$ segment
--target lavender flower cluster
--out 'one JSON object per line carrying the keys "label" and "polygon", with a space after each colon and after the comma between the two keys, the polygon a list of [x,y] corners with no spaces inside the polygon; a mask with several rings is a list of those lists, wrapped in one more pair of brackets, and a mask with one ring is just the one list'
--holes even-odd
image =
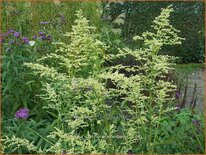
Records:
{"label": "lavender flower cluster", "polygon": [[[7,40],[8,37],[8,42],[11,46],[13,44],[20,45],[21,43],[25,44],[29,44],[29,39],[27,37],[23,36],[21,36],[20,32],[16,31],[13,29],[9,29],[6,33],[2,34],[1,33],[1,37],[0,42],[2,43],[6,42],[4,41]],[[21,41],[18,40],[21,39]]]}
{"label": "lavender flower cluster", "polygon": [[46,33],[42,31],[39,31],[38,34],[33,36],[32,39],[36,40],[34,39],[43,40],[51,41],[52,39],[51,35],[46,35]]}
{"label": "lavender flower cluster", "polygon": [[[1,34],[0,39],[0,43],[6,43],[6,42],[10,45],[16,45],[29,44],[30,39],[28,37],[22,36],[20,32],[13,30],[15,29],[10,29],[5,33]],[[47,40],[45,41],[51,41],[52,39],[51,35],[46,35],[46,33],[41,31],[37,33],[39,34],[38,35],[34,35],[32,38],[32,39],[45,40],[43,41]]]}
{"label": "lavender flower cluster", "polygon": [[27,119],[29,116],[29,109],[25,108],[21,108],[15,113],[15,117],[18,119]]}

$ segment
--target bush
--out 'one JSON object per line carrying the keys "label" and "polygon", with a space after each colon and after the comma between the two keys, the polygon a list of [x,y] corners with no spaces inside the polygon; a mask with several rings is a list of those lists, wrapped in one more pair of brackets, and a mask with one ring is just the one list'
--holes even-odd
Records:
{"label": "bush", "polygon": [[[157,54],[164,45],[174,45],[181,44],[182,38],[178,37],[176,29],[169,24],[169,17],[173,10],[170,6],[162,10],[161,14],[154,21],[152,27],[154,32],[145,32],[140,36],[135,36],[134,40],[141,42],[142,47],[134,50],[127,48],[119,49],[118,54],[109,53],[105,55],[105,51],[108,47],[104,43],[99,40],[99,36],[96,35],[94,27],[89,26],[89,21],[84,18],[81,10],[77,12],[77,18],[71,32],[65,35],[71,39],[70,44],[58,43],[61,46],[53,53],[49,54],[38,60],[40,63],[25,63],[26,66],[33,70],[33,73],[40,76],[42,84],[41,95],[41,102],[51,121],[52,130],[47,136],[39,135],[47,145],[44,148],[37,144],[37,140],[30,144],[27,137],[13,137],[4,135],[3,143],[6,151],[12,148],[12,153],[20,147],[25,147],[25,153],[70,153],[131,153],[183,153],[194,152],[203,153],[203,127],[198,125],[202,135],[197,135],[194,127],[189,124],[193,118],[200,123],[199,119],[189,111],[183,111],[178,112],[174,106],[175,102],[174,94],[176,86],[164,79],[166,74],[172,69],[173,62],[173,57],[166,56]],[[104,61],[112,61],[130,55],[140,64],[137,66],[131,66],[118,64],[108,67],[104,66]],[[188,149],[187,140],[188,136],[194,136],[193,143],[198,145]],[[110,79],[115,88],[108,87],[107,83]],[[130,77],[120,72],[122,69],[130,73]],[[193,130],[188,132],[188,128]]]}

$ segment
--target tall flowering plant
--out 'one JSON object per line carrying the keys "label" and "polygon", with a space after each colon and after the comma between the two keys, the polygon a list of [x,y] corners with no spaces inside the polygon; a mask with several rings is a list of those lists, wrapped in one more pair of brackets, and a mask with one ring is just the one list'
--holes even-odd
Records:
{"label": "tall flowering plant", "polygon": [[[191,113],[176,113],[174,102],[176,98],[170,94],[174,94],[176,87],[171,82],[164,80],[165,76],[172,68],[172,57],[159,55],[158,53],[161,48],[166,45],[171,45],[180,44],[183,39],[177,35],[179,31],[169,24],[169,18],[174,9],[170,6],[162,10],[161,14],[154,21],[152,27],[154,28],[153,32],[145,32],[140,36],[135,36],[134,40],[142,41],[143,46],[134,50],[127,48],[120,49],[116,55],[112,54],[105,54],[106,46],[102,43],[94,32],[96,28],[89,26],[89,21],[84,18],[81,10],[77,12],[77,18],[71,32],[65,35],[70,38],[70,44],[58,43],[60,46],[55,52],[47,55],[38,60],[39,63],[25,63],[25,65],[33,70],[33,73],[40,76],[43,86],[40,96],[47,112],[52,115],[52,123],[53,131],[48,135],[42,138],[48,143],[47,148],[37,147],[25,139],[21,139],[14,137],[10,140],[7,136],[4,141],[5,144],[13,145],[17,144],[38,153],[55,153],[59,154],[88,153],[99,153],[103,154],[120,153],[168,153],[175,144],[178,150],[182,150],[172,141],[179,142],[178,135],[172,132],[172,129],[179,133],[184,134],[186,130],[183,127],[179,128],[179,126],[187,124],[190,120]],[[104,66],[105,62],[116,60],[117,59],[132,56],[138,65],[130,66],[119,64],[108,67]],[[114,87],[108,87],[109,80]],[[56,64],[52,64],[53,60],[58,60]],[[193,127],[195,123],[199,127],[198,123],[193,121]],[[127,76],[123,71],[129,73]],[[188,122],[185,123],[182,117]],[[174,114],[175,119],[171,116]]]}

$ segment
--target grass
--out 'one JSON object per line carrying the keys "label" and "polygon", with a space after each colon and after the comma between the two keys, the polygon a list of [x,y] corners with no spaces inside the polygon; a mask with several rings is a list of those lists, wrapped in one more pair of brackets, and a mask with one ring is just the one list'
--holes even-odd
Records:
{"label": "grass", "polygon": [[175,70],[179,73],[188,74],[192,74],[192,73],[201,69],[204,69],[204,64],[202,63],[190,63],[186,64],[178,64],[175,66]]}
{"label": "grass", "polygon": [[177,64],[175,67],[175,76],[178,82],[177,86],[178,84],[178,88],[179,86],[181,89],[185,89],[184,88],[187,83],[187,80],[189,76],[189,75],[193,74],[196,76],[198,75],[194,74],[195,72],[199,71],[204,69],[204,63],[189,63],[187,64]]}

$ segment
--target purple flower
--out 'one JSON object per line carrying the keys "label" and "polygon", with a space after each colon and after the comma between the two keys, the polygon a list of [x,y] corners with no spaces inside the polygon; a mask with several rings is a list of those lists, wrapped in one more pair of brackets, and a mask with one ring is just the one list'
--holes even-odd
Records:
{"label": "purple flower", "polygon": [[15,114],[15,117],[19,119],[27,119],[29,116],[29,109],[25,108],[23,108],[19,109]]}
{"label": "purple flower", "polygon": [[20,37],[20,33],[18,32],[14,32],[14,37],[19,38]]}
{"label": "purple flower", "polygon": [[49,24],[49,21],[45,22],[40,22],[41,25],[44,25]]}
{"label": "purple flower", "polygon": [[38,32],[40,36],[45,35],[45,33],[41,31],[39,32]]}
{"label": "purple flower", "polygon": [[26,37],[22,37],[23,42],[26,44],[30,43],[29,42],[29,39]]}
{"label": "purple flower", "polygon": [[40,37],[42,40],[46,40],[47,39],[45,35],[41,35]]}
{"label": "purple flower", "polygon": [[9,31],[7,31],[7,35],[9,35],[15,32],[13,29],[9,29]]}
{"label": "purple flower", "polygon": [[9,43],[10,44],[14,44],[16,42],[14,40],[10,40]]}
{"label": "purple flower", "polygon": [[9,31],[10,33],[14,33],[15,32],[14,29],[10,29]]}

